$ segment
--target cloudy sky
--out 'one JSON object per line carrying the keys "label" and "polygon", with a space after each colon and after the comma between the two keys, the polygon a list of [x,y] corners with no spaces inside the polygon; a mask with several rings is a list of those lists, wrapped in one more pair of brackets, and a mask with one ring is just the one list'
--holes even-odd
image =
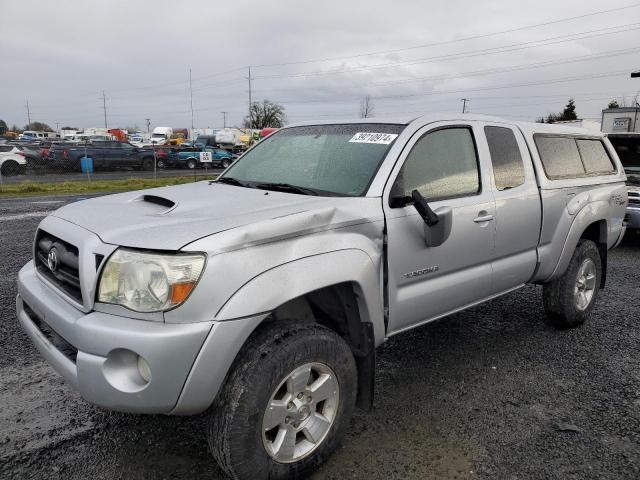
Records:
{"label": "cloudy sky", "polygon": [[108,127],[146,126],[145,117],[155,126],[190,127],[189,68],[192,72],[194,127],[222,126],[222,111],[228,111],[227,125],[240,125],[248,107],[248,65],[251,69],[254,100],[268,99],[284,104],[289,121],[358,117],[360,100],[366,95],[372,96],[376,117],[417,116],[421,113],[460,111],[462,98],[469,98],[469,111],[529,120],[561,109],[569,97],[575,97],[579,117],[598,118],[610,98],[631,103],[640,89],[640,79],[629,79],[629,71],[640,69],[640,4],[629,0],[539,0],[535,2],[438,0],[356,1],[335,0],[207,1],[122,1],[0,0],[0,117],[10,124],[27,124],[26,102],[30,107],[32,121],[80,127],[103,126],[102,91],[106,95]]}

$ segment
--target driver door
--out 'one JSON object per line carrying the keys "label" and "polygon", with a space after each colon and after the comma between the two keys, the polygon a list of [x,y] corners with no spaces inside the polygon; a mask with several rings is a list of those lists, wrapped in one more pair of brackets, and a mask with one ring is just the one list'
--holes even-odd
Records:
{"label": "driver door", "polygon": [[[435,319],[485,299],[491,294],[492,274],[491,264],[495,238],[495,202],[491,191],[488,159],[479,157],[475,139],[477,133],[471,124],[443,122],[425,126],[414,135],[403,152],[386,187],[383,198],[387,227],[389,335]],[[397,207],[391,197],[410,197],[413,189],[418,189],[435,213],[448,211],[451,215],[451,230],[445,241],[440,246],[428,247],[425,241],[425,223],[412,204]]]}

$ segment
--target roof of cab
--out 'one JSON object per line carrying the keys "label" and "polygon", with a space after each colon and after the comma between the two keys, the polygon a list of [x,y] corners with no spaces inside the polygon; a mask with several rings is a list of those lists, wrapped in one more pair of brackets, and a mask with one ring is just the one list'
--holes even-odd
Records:
{"label": "roof of cab", "polygon": [[535,134],[536,133],[551,133],[573,135],[596,136],[603,136],[602,132],[564,124],[560,125],[556,124],[547,124],[531,122],[512,121],[499,117],[477,114],[470,114],[455,113],[451,114],[427,114],[416,117],[384,117],[345,119],[324,120],[299,122],[288,125],[284,128],[303,126],[340,124],[390,124],[407,125],[414,122],[418,122],[422,124],[426,124],[443,121],[481,121],[506,124],[519,127],[525,133]]}

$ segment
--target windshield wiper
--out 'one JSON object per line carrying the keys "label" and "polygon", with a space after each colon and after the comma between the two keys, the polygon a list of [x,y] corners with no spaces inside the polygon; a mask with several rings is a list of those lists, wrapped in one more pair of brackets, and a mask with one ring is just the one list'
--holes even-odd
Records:
{"label": "windshield wiper", "polygon": [[[244,187],[248,187],[249,186],[245,184],[234,178],[224,176],[226,177],[221,177],[216,180],[217,182],[231,185]],[[209,182],[212,183],[214,182]]]}
{"label": "windshield wiper", "polygon": [[255,188],[266,190],[278,191],[294,193],[316,196],[319,194],[317,190],[312,189],[289,184],[287,183],[259,183],[255,185]]}

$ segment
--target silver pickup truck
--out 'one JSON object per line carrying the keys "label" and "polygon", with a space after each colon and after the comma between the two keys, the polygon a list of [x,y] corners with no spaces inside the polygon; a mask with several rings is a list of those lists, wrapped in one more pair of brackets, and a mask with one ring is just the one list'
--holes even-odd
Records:
{"label": "silver pickup truck", "polygon": [[321,463],[341,442],[354,406],[370,407],[373,401],[376,348],[391,336],[534,283],[540,284],[548,322],[560,328],[574,327],[586,321],[606,278],[607,252],[622,240],[627,196],[624,171],[608,139],[597,133],[575,128],[512,122],[490,117],[463,115],[392,121],[367,120],[298,124],[282,129],[253,147],[215,181],[112,195],[67,205],[41,221],[35,236],[33,258],[19,273],[17,311],[20,323],[47,361],[88,401],[104,408],[128,412],[186,415],[208,411],[207,429],[211,453],[230,476],[245,479],[302,477]]}

